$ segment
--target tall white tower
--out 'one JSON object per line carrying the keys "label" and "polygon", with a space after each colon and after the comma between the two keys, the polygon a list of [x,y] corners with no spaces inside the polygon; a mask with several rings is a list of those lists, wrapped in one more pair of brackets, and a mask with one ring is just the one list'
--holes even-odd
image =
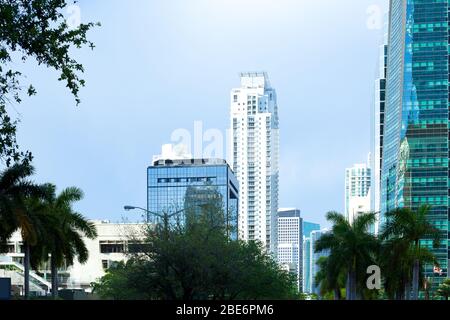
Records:
{"label": "tall white tower", "polygon": [[352,167],[346,169],[345,184],[345,214],[350,223],[360,214],[371,212],[371,196],[370,192],[371,188],[371,178],[370,157],[367,164],[356,164]]}
{"label": "tall white tower", "polygon": [[303,220],[300,215],[300,210],[293,208],[291,209],[279,209],[278,214],[278,222],[277,255],[278,263],[288,271],[296,275],[298,290],[301,291],[303,287]]}
{"label": "tall white tower", "polygon": [[279,157],[279,124],[276,92],[270,85],[268,75],[264,73],[241,73],[241,87],[233,89],[231,93],[232,162],[234,171],[240,184],[239,228],[239,238],[245,240],[259,240],[272,254],[276,256],[277,242],[277,220],[279,171],[278,167]]}

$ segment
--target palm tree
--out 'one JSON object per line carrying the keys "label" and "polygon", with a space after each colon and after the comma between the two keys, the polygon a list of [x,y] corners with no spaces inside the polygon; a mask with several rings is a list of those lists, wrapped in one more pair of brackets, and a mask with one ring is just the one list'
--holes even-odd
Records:
{"label": "palm tree", "polygon": [[37,198],[45,196],[46,190],[45,185],[36,185],[28,179],[34,172],[34,168],[27,164],[15,164],[0,173],[0,244],[6,244],[8,240],[16,230],[20,229],[25,250],[24,255],[24,288],[25,298],[29,298],[29,283],[30,261],[30,246],[36,244],[38,240],[37,220],[27,212],[25,205],[25,199],[34,197]]}
{"label": "palm tree", "polygon": [[334,300],[341,300],[341,289],[345,287],[345,273],[340,270],[336,270],[332,269],[337,265],[330,261],[330,257],[323,256],[318,259],[317,264],[319,266],[319,270],[316,275],[315,279],[316,285],[318,285],[320,289],[321,296],[326,296],[332,294]]}
{"label": "palm tree", "polygon": [[20,220],[24,218],[23,211],[17,209],[23,208],[23,199],[28,196],[42,196],[42,189],[27,179],[34,173],[34,169],[32,166],[24,164],[15,164],[0,173],[0,243],[5,244],[21,223]]}
{"label": "palm tree", "polygon": [[380,249],[378,260],[380,266],[383,271],[384,286],[385,292],[389,299],[402,300],[404,299],[409,289],[411,281],[410,267],[411,263],[409,252],[410,244],[400,239],[391,239],[383,242]]}
{"label": "palm tree", "polygon": [[42,261],[47,261],[50,254],[50,259],[52,286],[52,294],[53,298],[57,298],[58,288],[58,268],[73,265],[75,258],[81,263],[85,263],[88,258],[88,250],[83,240],[83,236],[92,239],[97,238],[97,233],[94,224],[88,221],[79,213],[74,211],[72,207],[73,203],[83,198],[83,192],[78,188],[74,187],[66,188],[56,197],[56,187],[51,185],[49,187],[50,191],[49,196],[44,202],[46,214],[50,217],[49,222],[45,227],[45,240],[41,242],[34,248],[33,261],[33,266],[37,267]]}
{"label": "palm tree", "polygon": [[447,279],[438,287],[437,294],[440,296],[444,298],[444,300],[448,300],[448,299],[450,296],[450,279]]}
{"label": "palm tree", "polygon": [[346,300],[353,300],[357,299],[357,282],[359,277],[364,274],[368,266],[373,264],[375,253],[378,249],[378,242],[375,236],[368,232],[370,226],[376,221],[376,217],[375,213],[360,214],[351,225],[343,215],[335,212],[329,212],[327,215],[327,220],[333,223],[332,231],[324,234],[316,243],[315,252],[319,252],[326,250],[330,250],[328,265],[331,271],[340,270],[345,270],[347,275],[346,288]]}
{"label": "palm tree", "polygon": [[[405,266],[408,270],[407,274],[412,274],[411,280],[412,290],[412,300],[418,300],[420,277],[420,268],[422,263],[429,262],[435,262],[435,258],[431,251],[420,246],[420,239],[432,239],[434,248],[439,247],[441,235],[439,231],[426,219],[431,207],[427,205],[422,205],[415,212],[409,208],[398,208],[385,214],[386,220],[381,233],[381,239],[403,244],[406,264]],[[409,283],[406,283],[406,298],[410,296]]]}

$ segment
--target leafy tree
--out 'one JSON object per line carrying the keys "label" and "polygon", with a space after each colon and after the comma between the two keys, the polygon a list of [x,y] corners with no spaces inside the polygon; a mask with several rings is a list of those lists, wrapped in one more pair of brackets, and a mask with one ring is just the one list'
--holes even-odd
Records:
{"label": "leafy tree", "polygon": [[94,287],[103,298],[127,299],[120,291],[132,290],[129,298],[175,300],[199,300],[270,299],[283,299],[297,297],[295,277],[280,269],[277,263],[264,251],[259,243],[235,241],[227,237],[227,227],[224,223],[223,211],[211,206],[203,206],[201,210],[195,211],[195,217],[189,216],[186,224],[180,223],[174,225],[162,224],[147,229],[142,253],[132,255],[130,260],[116,269],[111,269]]}
{"label": "leafy tree", "polygon": [[[75,29],[69,27],[63,14],[63,10],[67,5],[67,0],[0,0],[0,157],[8,166],[14,162],[22,161],[29,162],[32,158],[32,153],[20,151],[16,138],[17,121],[10,116],[7,109],[8,105],[22,102],[23,77],[22,73],[14,69],[19,61],[25,62],[29,58],[35,59],[39,65],[44,65],[57,71],[60,75],[58,80],[64,82],[75,98],[77,105],[80,101],[78,94],[80,87],[85,86],[85,81],[79,77],[84,71],[83,66],[70,56],[72,47],[80,48],[86,45],[94,49],[93,43],[87,40],[86,34],[94,25],[93,23],[81,24]],[[34,95],[37,91],[30,84],[27,91],[28,96]]]}
{"label": "leafy tree", "polygon": [[319,266],[319,270],[316,275],[315,280],[316,283],[319,287],[321,296],[327,299],[340,300],[342,299],[342,292],[345,291],[345,283],[346,275],[344,269],[338,270],[333,269],[340,266],[333,263],[330,257],[323,256],[318,259],[317,264]]}
{"label": "leafy tree", "polygon": [[450,279],[446,279],[438,288],[437,293],[440,297],[444,298],[444,300],[448,300],[450,296]]}
{"label": "leafy tree", "polygon": [[[431,208],[429,205],[424,205],[414,211],[409,208],[400,208],[386,213],[386,222],[382,229],[381,238],[385,241],[385,245],[389,249],[394,249],[398,256],[392,256],[392,261],[388,260],[385,265],[390,264],[396,268],[393,280],[388,286],[396,286],[394,282],[400,279],[400,284],[405,286],[405,297],[408,298],[411,290],[413,300],[417,300],[421,281],[420,280],[421,266],[426,263],[433,263],[437,264],[436,259],[429,249],[420,245],[420,239],[431,239],[433,242],[433,247],[436,248],[440,246],[441,233],[428,221],[427,216]],[[399,275],[400,271],[404,276]],[[392,292],[392,287],[388,290]]]}
{"label": "leafy tree", "polygon": [[52,286],[52,296],[56,299],[58,292],[58,268],[72,266],[76,258],[81,263],[85,263],[88,259],[89,253],[82,237],[93,239],[97,236],[97,233],[94,224],[88,221],[79,213],[74,211],[72,207],[73,203],[83,198],[83,191],[75,187],[66,188],[57,196],[55,185],[48,185],[48,193],[45,199],[38,202],[48,222],[42,226],[43,236],[32,251],[32,266],[36,270],[42,262],[47,262],[50,254],[50,259]]}
{"label": "leafy tree", "polygon": [[379,246],[376,237],[368,232],[370,226],[375,222],[376,218],[374,213],[363,214],[358,216],[351,225],[343,215],[335,212],[329,212],[327,215],[327,220],[333,223],[332,231],[324,234],[316,243],[315,252],[326,250],[330,251],[328,263],[326,265],[329,273],[338,272],[344,270],[346,274],[346,300],[354,300],[362,295],[362,289],[365,284],[363,280],[368,266],[374,264],[375,256]]}
{"label": "leafy tree", "polygon": [[[119,300],[149,300],[157,298],[153,293],[152,287],[148,286],[149,290],[140,290],[142,283],[133,283],[135,276],[143,271],[140,267],[139,261],[131,259],[126,262],[119,262],[109,268],[107,273],[98,281],[91,284],[94,292],[101,297],[108,299]],[[139,279],[142,280],[147,281],[147,279]],[[149,283],[145,284],[149,286]]]}

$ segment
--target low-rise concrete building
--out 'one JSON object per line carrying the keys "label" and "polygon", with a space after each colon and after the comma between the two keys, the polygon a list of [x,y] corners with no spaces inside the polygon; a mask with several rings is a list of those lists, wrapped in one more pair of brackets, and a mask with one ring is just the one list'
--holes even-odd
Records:
{"label": "low-rise concrete building", "polygon": [[[108,221],[93,221],[97,230],[98,237],[95,239],[83,239],[89,252],[89,256],[88,260],[84,265],[75,260],[74,265],[67,268],[61,268],[58,272],[59,282],[60,288],[77,289],[83,289],[90,291],[91,287],[90,284],[96,281],[104,275],[106,270],[114,264],[120,261],[126,261],[129,253],[134,252],[139,248],[135,245],[136,240],[142,239],[148,225],[143,223],[111,223]],[[0,277],[4,277],[11,278],[13,287],[19,292],[23,293],[23,273],[24,251],[20,232],[15,232],[9,241],[6,253],[0,254]],[[30,290],[36,295],[43,295],[48,293],[51,288],[51,275],[49,263],[44,263],[41,269],[32,271],[30,275]]]}

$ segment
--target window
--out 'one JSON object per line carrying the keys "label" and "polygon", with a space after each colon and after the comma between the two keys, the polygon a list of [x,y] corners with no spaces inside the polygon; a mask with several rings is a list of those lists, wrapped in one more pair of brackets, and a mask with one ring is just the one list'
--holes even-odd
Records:
{"label": "window", "polygon": [[102,266],[103,270],[107,270],[109,267],[108,260],[102,260]]}
{"label": "window", "polygon": [[149,244],[141,243],[129,243],[128,246],[128,252],[131,253],[143,253],[149,250],[148,245]]}
{"label": "window", "polygon": [[233,98],[234,102],[237,102],[238,100],[238,96],[236,95],[235,94]]}
{"label": "window", "polygon": [[124,246],[123,242],[100,242],[100,252],[103,253],[123,253],[124,251]]}

